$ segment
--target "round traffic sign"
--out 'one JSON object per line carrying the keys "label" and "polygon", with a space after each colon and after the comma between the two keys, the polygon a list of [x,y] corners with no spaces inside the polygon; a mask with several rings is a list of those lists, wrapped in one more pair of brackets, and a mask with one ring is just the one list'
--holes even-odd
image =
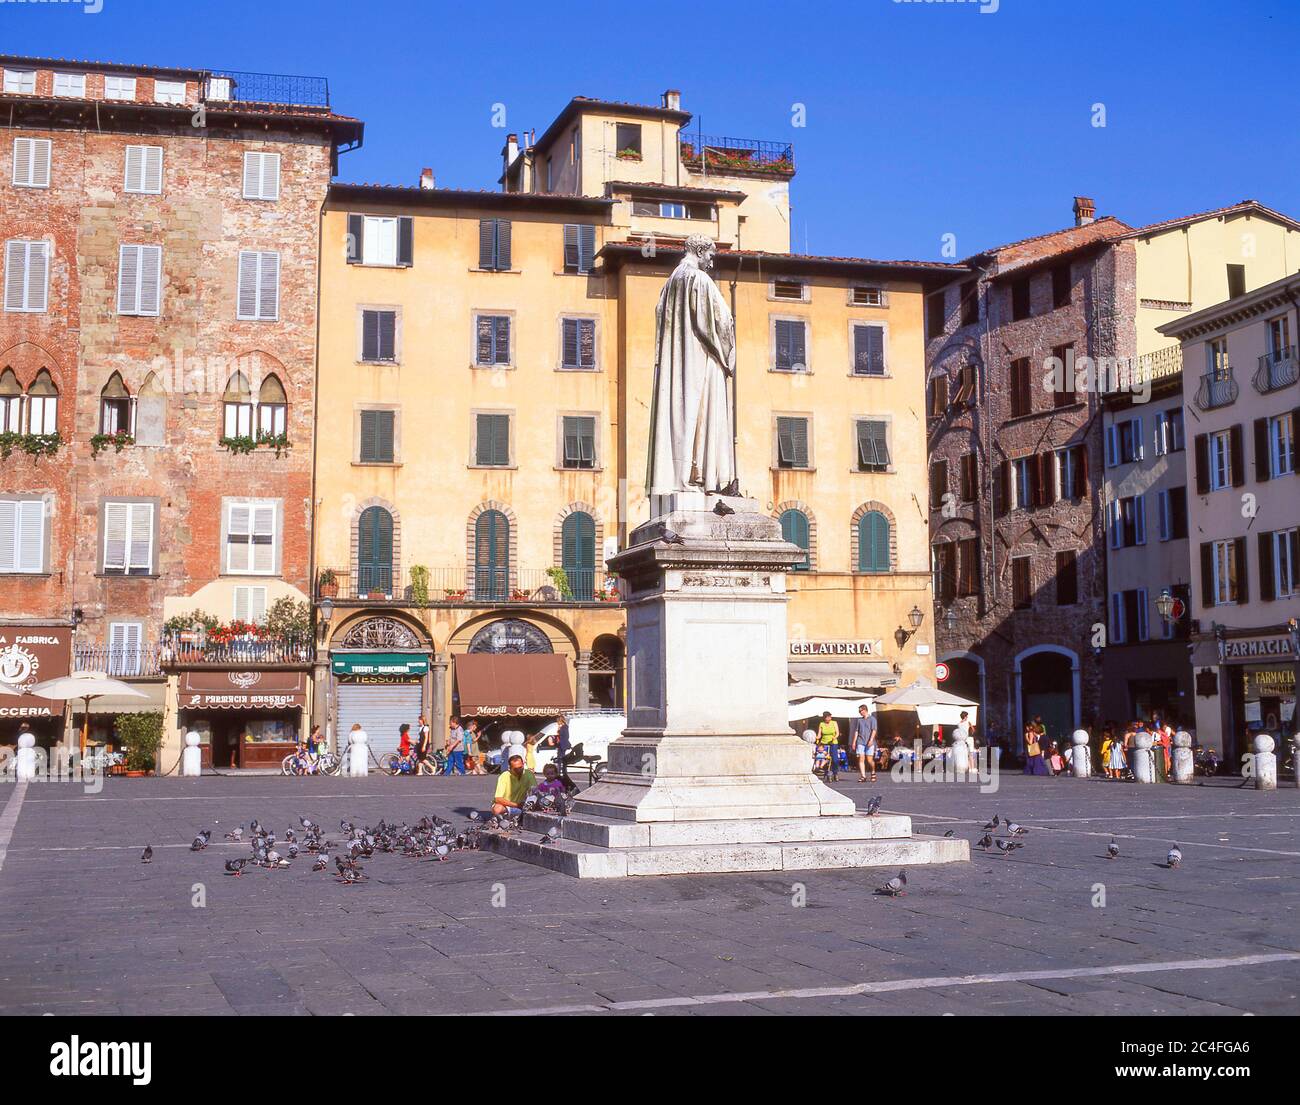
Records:
{"label": "round traffic sign", "polygon": [[935,668],[935,674],[936,680],[941,682],[947,679],[949,675],[949,669],[947,663],[939,662]]}

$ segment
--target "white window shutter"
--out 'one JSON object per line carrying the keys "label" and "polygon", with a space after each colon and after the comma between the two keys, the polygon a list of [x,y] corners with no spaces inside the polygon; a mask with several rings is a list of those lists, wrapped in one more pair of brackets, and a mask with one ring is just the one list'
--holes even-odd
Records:
{"label": "white window shutter", "polygon": [[276,153],[266,153],[262,155],[261,192],[261,198],[268,200],[274,200],[278,199],[280,187],[280,155]]}
{"label": "white window shutter", "polygon": [[138,312],[142,315],[158,315],[160,306],[161,267],[162,251],[161,246],[140,246],[139,251],[139,283]]}
{"label": "white window shutter", "polygon": [[139,281],[140,247],[133,245],[121,245],[119,253],[118,314],[136,314],[139,309]]}
{"label": "white window shutter", "polygon": [[163,147],[145,147],[143,163],[143,190],[150,194],[161,194],[162,186]]}
{"label": "white window shutter", "polygon": [[12,182],[16,185],[28,185],[30,181],[32,168],[32,149],[34,140],[29,138],[15,138],[14,142],[13,163],[13,175]]}
{"label": "white window shutter", "polygon": [[245,152],[244,160],[243,194],[245,198],[260,198],[261,172],[260,155],[252,152]]}
{"label": "white window shutter", "polygon": [[144,164],[146,147],[132,145],[128,145],[125,150],[124,187],[125,192],[144,192]]}
{"label": "white window shutter", "polygon": [[251,564],[251,532],[249,507],[241,504],[231,504],[228,509],[227,539],[227,572],[248,572]]}
{"label": "white window shutter", "polygon": [[16,567],[18,571],[38,573],[43,570],[44,522],[44,502],[40,500],[25,500],[18,503],[19,535]]}
{"label": "white window shutter", "polygon": [[45,312],[47,305],[48,279],[48,259],[49,243],[44,241],[26,243],[27,249],[25,303],[25,310],[32,312]]}
{"label": "white window shutter", "polygon": [[257,317],[264,320],[274,320],[278,318],[279,267],[280,257],[277,252],[263,252],[260,256],[259,289]]}
{"label": "white window shutter", "polygon": [[6,244],[5,267],[5,311],[19,311],[24,309],[26,300],[27,242],[10,240]]}
{"label": "white window shutter", "polygon": [[237,318],[242,319],[255,319],[257,315],[257,301],[259,268],[258,253],[251,251],[241,251],[239,255]]}
{"label": "white window shutter", "polygon": [[130,515],[129,561],[128,568],[142,568],[147,572],[152,572],[153,505],[149,504],[132,504]]}
{"label": "white window shutter", "polygon": [[234,599],[233,620],[239,622],[249,622],[249,604],[251,587],[239,586],[234,588]]}
{"label": "white window shutter", "polygon": [[118,502],[105,503],[104,524],[105,531],[103,566],[105,570],[125,570],[127,554],[129,515],[129,504]]}
{"label": "white window shutter", "polygon": [[52,144],[51,140],[45,139],[43,140],[35,140],[33,154],[32,185],[39,187],[48,187],[50,183]]}
{"label": "white window shutter", "polygon": [[14,572],[18,564],[19,515],[20,502],[13,500],[0,501],[0,572]]}
{"label": "white window shutter", "polygon": [[255,540],[252,546],[252,570],[257,574],[274,574],[275,542],[275,519],[276,511],[273,504],[255,506],[252,510],[253,533]]}

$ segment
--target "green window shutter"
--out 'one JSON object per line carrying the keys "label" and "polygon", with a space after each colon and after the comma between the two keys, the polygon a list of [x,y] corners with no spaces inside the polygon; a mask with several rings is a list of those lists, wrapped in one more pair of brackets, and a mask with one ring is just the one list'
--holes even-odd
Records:
{"label": "green window shutter", "polygon": [[495,269],[495,220],[479,220],[479,268],[487,270]]}
{"label": "green window shutter", "polygon": [[857,430],[859,465],[862,469],[872,471],[882,471],[887,469],[890,463],[887,435],[887,424],[882,421],[863,420],[857,423]]}
{"label": "green window shutter", "polygon": [[485,466],[506,466],[510,463],[509,442],[509,416],[501,414],[479,414],[477,421],[476,463]]}
{"label": "green window shutter", "polygon": [[562,565],[574,597],[581,601],[589,601],[593,598],[595,579],[595,529],[593,517],[585,512],[576,512],[566,517],[562,525]]}
{"label": "green window shutter", "polygon": [[490,365],[494,363],[494,340],[495,334],[492,316],[479,315],[476,319],[476,365]]}
{"label": "green window shutter", "polygon": [[787,510],[780,515],[780,522],[783,539],[803,549],[805,553],[805,559],[794,566],[795,570],[808,570],[810,566],[810,530],[808,517],[800,510]]}
{"label": "green window shutter", "polygon": [[563,228],[564,258],[564,268],[568,271],[582,271],[579,240],[581,227],[574,224],[565,224]]}
{"label": "green window shutter", "polygon": [[854,357],[853,372],[857,375],[884,375],[884,328],[877,325],[859,325],[854,327]]}
{"label": "green window shutter", "polygon": [[780,467],[797,468],[806,468],[809,464],[808,435],[808,419],[793,417],[779,417],[777,423],[778,445],[778,463]]}
{"label": "green window shutter", "polygon": [[789,371],[804,370],[806,366],[805,325],[804,321],[778,319],[775,323],[775,368]]}
{"label": "green window shutter", "polygon": [[596,238],[594,225],[581,225],[578,229],[579,255],[578,272],[587,273],[594,267],[595,259],[595,242]]}
{"label": "green window shutter", "polygon": [[408,216],[399,216],[398,221],[397,262],[399,266],[410,267],[413,263],[413,218]]}
{"label": "green window shutter", "polygon": [[495,268],[501,271],[511,270],[511,236],[512,225],[510,221],[504,220],[495,220]]}
{"label": "green window shutter", "polygon": [[509,582],[509,522],[501,512],[489,509],[479,516],[475,525],[475,598],[500,600],[505,598]]}
{"label": "green window shutter", "polygon": [[510,343],[510,330],[511,320],[509,316],[497,316],[494,321],[494,355],[496,364],[509,364],[511,360]]}
{"label": "green window shutter", "polygon": [[361,441],[360,460],[364,462],[392,463],[394,459],[394,427],[395,423],[393,411],[361,411]]}
{"label": "green window shutter", "polygon": [[563,319],[562,324],[562,365],[567,368],[577,368],[579,361],[579,320],[573,319]]}
{"label": "green window shutter", "polygon": [[362,513],[358,526],[358,543],[357,590],[363,594],[375,590],[392,594],[392,581],[393,519],[388,511],[380,507],[369,507]]}
{"label": "green window shutter", "polygon": [[364,216],[360,214],[348,214],[348,221],[347,254],[346,259],[348,264],[357,264],[361,261],[363,248],[364,226]]}
{"label": "green window shutter", "polygon": [[593,418],[584,416],[564,416],[562,423],[563,445],[563,462],[565,467],[578,468],[594,468],[594,451],[595,423]]}
{"label": "green window shutter", "polygon": [[363,311],[363,345],[362,360],[367,361],[374,361],[379,359],[379,313],[374,311]]}
{"label": "green window shutter", "polygon": [[858,570],[862,572],[883,573],[890,571],[890,529],[888,520],[878,511],[869,511],[859,520],[859,545]]}

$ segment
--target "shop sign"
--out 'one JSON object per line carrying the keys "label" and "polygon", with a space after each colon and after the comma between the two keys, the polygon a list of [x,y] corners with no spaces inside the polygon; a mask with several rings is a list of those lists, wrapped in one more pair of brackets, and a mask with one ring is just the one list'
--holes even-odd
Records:
{"label": "shop sign", "polygon": [[422,676],[429,671],[429,661],[427,655],[399,653],[337,653],[332,655],[332,670],[336,676],[397,677],[409,678]]}
{"label": "shop sign", "polygon": [[1257,638],[1225,639],[1221,641],[1221,656],[1225,660],[1262,659],[1266,658],[1293,659],[1295,654],[1291,637],[1261,637]]}
{"label": "shop sign", "polygon": [[[68,675],[70,671],[71,627],[0,626],[0,681],[23,690],[41,681]],[[27,695],[17,696],[0,694],[0,718],[33,718],[61,716],[64,703]]]}
{"label": "shop sign", "polygon": [[874,656],[883,654],[882,640],[829,640],[825,641],[793,640],[789,641],[789,655],[794,656]]}
{"label": "shop sign", "polygon": [[182,674],[178,705],[180,709],[280,709],[303,708],[306,704],[306,676],[301,673],[276,671],[208,671],[204,672],[188,671]]}

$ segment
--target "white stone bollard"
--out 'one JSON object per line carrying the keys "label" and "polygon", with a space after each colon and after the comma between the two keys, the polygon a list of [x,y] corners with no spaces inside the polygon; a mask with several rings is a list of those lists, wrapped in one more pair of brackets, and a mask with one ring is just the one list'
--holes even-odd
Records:
{"label": "white stone bollard", "polygon": [[201,762],[200,735],[194,731],[190,731],[185,734],[185,747],[182,754],[182,765],[181,772],[183,776],[197,777],[201,775]]}
{"label": "white stone bollard", "polygon": [[15,768],[17,781],[34,781],[37,776],[37,754],[35,750],[35,737],[31,732],[19,734]]}
{"label": "white stone bollard", "polygon": [[1174,735],[1171,766],[1171,782],[1185,784],[1193,782],[1194,776],[1194,757],[1191,747],[1192,741],[1191,734],[1181,730]]}
{"label": "white stone bollard", "polygon": [[1154,784],[1156,780],[1152,751],[1153,739],[1150,733],[1146,732],[1136,734],[1132,768],[1136,782],[1144,784]]}
{"label": "white stone bollard", "polygon": [[1255,787],[1259,790],[1275,790],[1277,786],[1277,760],[1273,750],[1275,746],[1273,738],[1265,733],[1254,738],[1254,759]]}
{"label": "white stone bollard", "polygon": [[349,735],[348,759],[347,763],[348,767],[347,774],[353,777],[365,777],[368,773],[368,735],[362,730],[354,730]]}
{"label": "white stone bollard", "polygon": [[1088,731],[1081,729],[1076,729],[1072,735],[1072,749],[1070,763],[1072,773],[1075,778],[1085,778],[1090,776],[1092,772],[1091,755]]}

